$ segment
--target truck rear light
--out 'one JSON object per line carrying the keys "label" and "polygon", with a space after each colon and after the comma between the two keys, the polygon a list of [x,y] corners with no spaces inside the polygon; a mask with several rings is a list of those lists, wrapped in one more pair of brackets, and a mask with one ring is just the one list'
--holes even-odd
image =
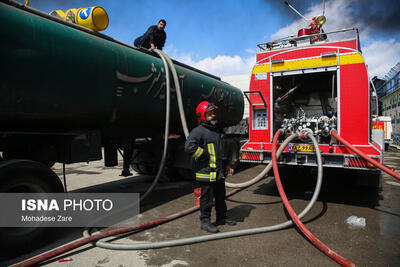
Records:
{"label": "truck rear light", "polygon": [[241,152],[241,158],[242,160],[246,160],[261,161],[261,153],[259,152]]}
{"label": "truck rear light", "polygon": [[371,163],[367,161],[366,162],[366,166],[369,168],[374,168],[375,166]]}
{"label": "truck rear light", "polygon": [[350,158],[346,158],[346,165],[349,167],[369,168],[374,168],[375,166],[371,163],[367,161],[360,157],[348,157]]}

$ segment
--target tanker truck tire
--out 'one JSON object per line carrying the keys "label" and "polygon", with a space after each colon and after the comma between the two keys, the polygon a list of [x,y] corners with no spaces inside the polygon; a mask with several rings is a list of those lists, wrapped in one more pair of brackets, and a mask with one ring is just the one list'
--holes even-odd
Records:
{"label": "tanker truck tire", "polygon": [[[28,193],[63,192],[63,186],[58,176],[46,166],[42,163],[26,160],[5,160],[0,163],[0,193]],[[20,254],[34,249],[43,245],[51,234],[48,233],[56,228],[34,227],[9,227],[5,228],[1,227],[0,230],[0,248],[1,254],[7,255],[7,257]],[[2,214],[2,216],[6,216],[6,214]]]}
{"label": "tanker truck tire", "polygon": [[156,171],[154,167],[149,165],[137,163],[132,163],[131,166],[132,169],[139,174],[148,175],[155,175],[156,173]]}
{"label": "tanker truck tire", "polygon": [[154,175],[156,172],[152,166],[148,166],[144,164],[134,163],[132,163],[131,166],[132,169],[139,174],[150,175]]}
{"label": "tanker truck tire", "polygon": [[149,175],[154,175],[157,173],[157,169],[159,162],[154,152],[149,150],[143,150],[145,149],[141,150],[134,150],[133,154],[134,153],[136,153],[136,157],[132,160],[131,164],[131,168],[136,172],[140,174]]}
{"label": "tanker truck tire", "polygon": [[137,163],[131,163],[130,167],[132,168],[132,171],[133,169],[136,173],[140,174],[140,172],[141,172]]}
{"label": "tanker truck tire", "polygon": [[15,150],[7,151],[3,152],[3,157],[6,159],[28,159],[34,161],[40,162],[44,164],[49,167],[52,167],[57,161],[57,153],[54,147],[52,146],[46,146],[34,147],[35,146],[31,147],[26,150]]}

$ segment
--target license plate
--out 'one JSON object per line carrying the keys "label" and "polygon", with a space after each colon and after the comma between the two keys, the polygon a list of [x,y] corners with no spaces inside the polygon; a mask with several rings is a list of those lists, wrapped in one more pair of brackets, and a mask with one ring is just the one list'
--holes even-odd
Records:
{"label": "license plate", "polygon": [[315,150],[315,149],[314,145],[298,144],[289,144],[289,148],[288,146],[289,151],[293,151],[310,152],[314,152]]}

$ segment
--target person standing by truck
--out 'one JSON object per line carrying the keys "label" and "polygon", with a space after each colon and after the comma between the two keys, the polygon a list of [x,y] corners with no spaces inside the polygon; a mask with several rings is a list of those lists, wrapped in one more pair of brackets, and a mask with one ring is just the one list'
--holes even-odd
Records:
{"label": "person standing by truck", "polygon": [[[216,112],[217,106],[207,101],[203,101],[196,107],[196,114],[199,125],[191,131],[185,143],[185,152],[191,155],[195,162],[195,173],[196,179],[200,184],[201,188],[200,207],[201,217],[200,215],[201,225],[201,229],[213,233],[219,232],[217,225],[235,225],[237,222],[226,217],[227,208],[225,200],[226,191],[225,186],[225,175],[223,159],[223,151],[221,135],[217,127],[218,122]],[[213,200],[215,197],[216,221],[216,225],[212,224],[210,220]]]}
{"label": "person standing by truck", "polygon": [[163,48],[166,40],[166,32],[165,34],[166,21],[162,18],[158,23],[157,25],[153,25],[149,27],[145,34],[135,39],[134,44],[137,47],[143,47],[149,49],[154,49],[156,48],[160,50]]}

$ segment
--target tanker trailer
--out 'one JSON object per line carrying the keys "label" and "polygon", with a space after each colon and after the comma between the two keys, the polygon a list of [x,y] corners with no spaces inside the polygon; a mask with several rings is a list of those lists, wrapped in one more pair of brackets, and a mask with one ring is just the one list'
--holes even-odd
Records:
{"label": "tanker trailer", "polygon": [[[105,166],[117,166],[117,149],[136,149],[136,154],[156,153],[161,150],[165,120],[165,104],[166,82],[164,65],[159,57],[152,51],[137,49],[107,36],[57,18],[13,1],[0,1],[1,44],[0,131],[0,192],[63,192],[63,186],[56,174],[48,167],[57,162],[66,164],[101,160],[103,148]],[[178,75],[183,97],[183,103],[189,129],[196,125],[194,109],[201,100],[214,101],[219,107],[219,118],[223,127],[237,124],[242,119],[244,103],[241,91],[216,77],[173,60]],[[182,149],[184,138],[180,137],[171,143],[167,168],[190,169],[190,159],[186,159]],[[171,111],[170,132],[183,136],[177,103],[176,94],[171,94]],[[16,246],[31,240],[37,235],[34,230],[31,238],[27,232],[16,233]],[[9,231],[0,231],[1,238],[6,237]],[[152,164],[156,164],[156,157],[152,157]]]}

